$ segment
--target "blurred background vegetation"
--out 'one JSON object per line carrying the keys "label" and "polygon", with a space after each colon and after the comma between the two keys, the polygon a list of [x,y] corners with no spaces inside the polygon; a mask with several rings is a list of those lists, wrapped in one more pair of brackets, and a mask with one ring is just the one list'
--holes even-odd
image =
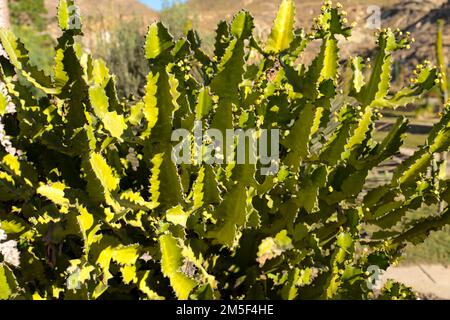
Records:
{"label": "blurred background vegetation", "polygon": [[164,24],[168,26],[171,33],[176,39],[184,35],[186,31],[193,28],[193,20],[194,19],[190,18],[188,4],[179,0],[171,1],[167,0],[163,0],[162,9],[160,13],[160,19]]}
{"label": "blurred background vegetation", "polygon": [[[145,30],[142,26],[142,21],[138,20],[133,20],[125,21],[105,33],[100,33],[96,40],[92,42],[89,48],[95,56],[99,57],[105,60],[112,73],[118,75],[118,79],[117,87],[119,96],[125,97],[131,93],[134,97],[139,97],[143,95],[143,90],[146,83],[146,77],[148,73],[148,67],[144,55],[143,47],[145,42]],[[164,24],[168,26],[171,33],[177,39],[183,36],[185,32],[193,27],[192,21],[189,17],[187,4],[177,0],[173,1],[163,0],[162,9],[159,14],[159,18]]]}
{"label": "blurred background vegetation", "polygon": [[31,62],[42,67],[49,75],[52,71],[52,67],[54,52],[53,47],[55,42],[47,30],[48,22],[48,17],[46,8],[44,4],[44,0],[9,0],[10,20],[14,32],[22,39],[30,53],[30,58]]}
{"label": "blurred background vegetation", "polygon": [[134,22],[128,22],[120,25],[105,37],[104,34],[98,37],[91,49],[95,56],[99,57],[105,60],[108,67],[113,74],[118,75],[117,89],[119,96],[128,98],[127,95],[131,94],[135,96],[142,96],[147,74],[149,70],[144,54],[143,48],[145,39],[139,25]]}

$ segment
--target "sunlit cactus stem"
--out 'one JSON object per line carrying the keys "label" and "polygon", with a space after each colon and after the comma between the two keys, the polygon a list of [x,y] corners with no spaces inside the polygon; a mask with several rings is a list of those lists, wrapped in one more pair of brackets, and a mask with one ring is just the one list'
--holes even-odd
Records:
{"label": "sunlit cactus stem", "polygon": [[[149,69],[143,98],[119,100],[116,88],[116,76],[111,75],[105,62],[85,53],[78,41],[83,29],[74,0],[60,0],[58,19],[61,32],[55,52],[54,74],[50,77],[30,63],[28,50],[10,30],[0,28],[0,41],[8,58],[0,58],[0,99],[0,115],[5,121],[0,131],[9,140],[0,146],[0,238],[15,240],[2,248],[9,253],[9,263],[0,254],[0,299],[195,299],[199,300],[222,299],[274,300],[285,299],[374,299],[367,270],[388,268],[400,258],[407,243],[422,244],[430,233],[450,224],[450,209],[402,224],[407,215],[425,205],[436,206],[442,199],[450,204],[450,182],[433,169],[434,157],[450,148],[450,104],[445,108],[422,146],[394,169],[391,177],[374,186],[369,177],[399,153],[408,128],[408,120],[400,116],[382,141],[376,139],[376,124],[383,112],[419,102],[438,83],[438,70],[427,62],[417,67],[409,84],[397,91],[391,87],[394,52],[410,48],[411,39],[400,32],[387,29],[378,31],[377,54],[370,66],[360,57],[352,57],[348,76],[343,78],[339,50],[352,32],[341,6],[326,0],[311,31],[296,29],[294,0],[283,0],[267,40],[256,39],[254,19],[248,11],[239,11],[230,22],[222,22],[218,27],[213,58],[202,49],[198,34],[191,30],[186,37],[174,38],[160,21],[150,25],[144,49]],[[250,161],[252,139],[263,136],[268,131],[265,148],[276,159],[260,154],[256,164]],[[321,42],[319,51],[310,64],[299,64],[297,57],[314,40]],[[401,299],[415,295],[402,286],[402,293],[384,293],[388,298]],[[179,145],[188,161],[177,162]],[[228,131],[244,133],[228,140]]]}
{"label": "sunlit cactus stem", "polygon": [[444,45],[443,42],[443,32],[445,24],[444,20],[440,19],[438,22],[437,32],[436,51],[436,57],[440,73],[439,86],[441,93],[442,100],[442,104],[446,103],[449,97],[447,66],[446,61],[443,50]]}
{"label": "sunlit cactus stem", "polygon": [[[443,32],[445,24],[445,20],[439,19],[437,25],[436,53],[436,58],[438,66],[439,74],[439,86],[442,102],[442,107],[446,103],[449,97],[448,87],[448,83],[447,66],[443,50]],[[447,165],[448,159],[448,152],[444,152],[436,156],[437,160],[440,165],[440,175],[444,177],[446,176]],[[444,205],[442,201],[439,201],[438,211],[441,212],[444,210]]]}

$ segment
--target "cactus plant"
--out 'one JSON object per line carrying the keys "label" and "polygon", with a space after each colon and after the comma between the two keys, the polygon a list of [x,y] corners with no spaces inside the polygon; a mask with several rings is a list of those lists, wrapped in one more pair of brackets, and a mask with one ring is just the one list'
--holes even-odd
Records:
{"label": "cactus plant", "polygon": [[[436,68],[424,64],[411,84],[395,93],[390,90],[392,53],[409,45],[409,39],[388,29],[377,32],[379,52],[370,72],[360,57],[353,58],[348,94],[341,94],[339,44],[352,33],[339,7],[326,1],[311,33],[295,28],[293,0],[283,0],[269,37],[264,44],[253,37],[254,20],[246,10],[236,14],[231,23],[222,22],[217,30],[214,58],[205,54],[195,30],[175,41],[161,22],[150,25],[144,51],[150,67],[144,97],[138,101],[119,101],[115,88],[116,77],[110,74],[106,65],[83,51],[75,39],[82,34],[80,18],[73,15],[74,0],[61,0],[58,12],[62,33],[57,43],[53,78],[29,63],[27,50],[11,32],[2,28],[0,36],[5,54],[0,57],[2,89],[0,112],[3,129],[0,151],[0,231],[16,243],[20,254],[20,268],[0,261],[0,298],[69,299],[129,298],[140,299],[366,299],[375,297],[368,285],[368,267],[375,265],[384,269],[397,261],[406,243],[421,243],[430,232],[450,223],[450,209],[398,229],[392,229],[408,211],[450,198],[447,183],[432,171],[433,155],[449,149],[449,106],[423,146],[394,172],[391,182],[372,188],[368,187],[368,173],[398,152],[407,128],[407,120],[400,117],[382,143],[372,138],[381,109],[394,108],[414,102],[434,86],[438,76]],[[176,128],[192,131],[199,122],[203,129],[214,128],[222,132],[228,129],[280,130],[278,172],[262,176],[260,163],[204,163],[176,164],[171,160],[175,143],[171,135]],[[296,58],[313,41],[321,41],[320,51],[310,65],[299,65]],[[370,226],[377,231],[364,237]],[[227,141],[233,150],[239,142]]]}

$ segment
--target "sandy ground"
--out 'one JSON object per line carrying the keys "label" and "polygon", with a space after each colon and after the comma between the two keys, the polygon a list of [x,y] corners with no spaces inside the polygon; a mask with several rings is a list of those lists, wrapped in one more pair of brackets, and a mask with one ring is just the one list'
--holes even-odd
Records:
{"label": "sandy ground", "polygon": [[408,266],[394,267],[387,270],[382,276],[382,280],[392,279],[413,288],[417,292],[425,294],[430,294],[441,299],[450,300],[450,266],[432,265],[418,265],[416,266]]}

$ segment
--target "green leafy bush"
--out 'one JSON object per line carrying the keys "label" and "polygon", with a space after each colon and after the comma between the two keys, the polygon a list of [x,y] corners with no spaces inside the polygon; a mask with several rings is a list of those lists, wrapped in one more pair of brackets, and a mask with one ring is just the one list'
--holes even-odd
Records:
{"label": "green leafy bush", "polygon": [[91,50],[102,59],[104,60],[111,73],[121,76],[117,80],[116,87],[119,98],[123,97],[127,98],[133,95],[140,97],[142,96],[146,82],[146,78],[149,70],[142,47],[144,46],[145,40],[140,29],[143,29],[135,21],[123,23],[114,30],[106,40],[104,36],[99,37]]}
{"label": "green leafy bush", "polygon": [[[409,45],[409,40],[388,29],[378,32],[379,53],[369,71],[360,58],[352,59],[353,72],[348,95],[340,94],[339,39],[350,36],[351,31],[338,8],[326,2],[311,34],[295,28],[293,1],[283,0],[267,43],[260,43],[252,37],[253,20],[249,12],[238,12],[231,23],[219,24],[213,59],[206,55],[194,30],[175,42],[161,22],[150,26],[144,51],[150,67],[144,97],[138,101],[119,102],[115,87],[116,77],[109,74],[106,64],[83,52],[74,39],[82,33],[70,8],[74,1],[60,0],[59,23],[63,32],[57,43],[53,78],[47,76],[29,64],[28,53],[11,31],[1,30],[0,39],[7,56],[0,56],[2,91],[0,102],[1,129],[0,168],[0,217],[1,229],[0,298],[91,299],[125,298],[142,299],[373,299],[368,268],[374,266],[384,269],[397,261],[407,243],[421,243],[430,232],[450,223],[450,210],[407,224],[400,231],[394,228],[408,211],[449,199],[446,183],[432,155],[449,149],[449,108],[419,150],[396,170],[391,182],[368,190],[367,173],[398,152],[407,128],[406,119],[400,118],[381,144],[372,139],[380,109],[410,104],[435,85],[438,79],[436,68],[423,65],[409,87],[390,93],[392,53]],[[260,175],[261,164],[175,164],[170,157],[175,144],[170,137],[174,129],[193,130],[196,119],[206,129],[279,129],[281,133],[279,171],[274,175]],[[299,65],[296,58],[313,40],[322,42],[320,51],[310,66]],[[404,286],[389,283],[381,298],[407,296]],[[17,263],[17,249],[20,253],[20,267]]]}
{"label": "green leafy bush", "polygon": [[54,41],[48,32],[47,27],[49,24],[48,14],[43,0],[10,0],[8,3],[12,27],[13,31],[21,40],[30,52],[29,58],[32,65],[37,65],[46,72],[50,74],[52,67],[52,58],[55,53],[53,49]]}
{"label": "green leafy bush", "polygon": [[168,26],[170,32],[176,39],[183,36],[186,30],[192,23],[191,19],[189,17],[189,9],[186,3],[179,0],[169,1],[165,0],[167,1],[163,1],[163,7],[160,13],[161,22]]}

